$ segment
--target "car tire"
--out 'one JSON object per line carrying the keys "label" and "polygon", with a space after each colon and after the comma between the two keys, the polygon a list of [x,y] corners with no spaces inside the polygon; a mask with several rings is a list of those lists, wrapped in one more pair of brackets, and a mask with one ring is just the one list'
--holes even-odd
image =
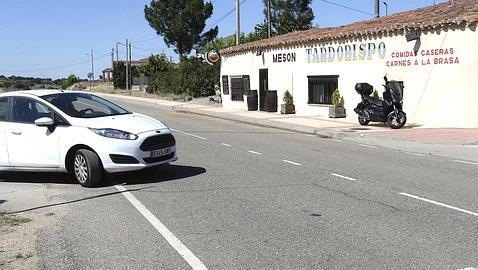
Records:
{"label": "car tire", "polygon": [[81,186],[90,188],[98,186],[101,182],[103,173],[103,170],[101,162],[97,154],[91,150],[85,149],[80,149],[76,151],[73,160],[73,170],[74,176],[77,181]]}

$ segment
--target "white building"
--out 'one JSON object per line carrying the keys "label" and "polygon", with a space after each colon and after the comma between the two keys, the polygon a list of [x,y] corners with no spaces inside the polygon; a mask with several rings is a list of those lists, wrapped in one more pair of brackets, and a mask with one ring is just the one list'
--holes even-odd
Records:
{"label": "white building", "polygon": [[456,0],[441,4],[335,28],[320,28],[295,32],[260,41],[238,45],[222,50],[221,73],[223,107],[247,110],[246,94],[248,89],[259,90],[262,95],[268,90],[278,90],[279,107],[284,93],[288,89],[293,95],[297,114],[327,116],[331,101],[332,91],[338,88],[344,98],[348,117],[357,118],[353,109],[361,99],[355,91],[354,87],[357,82],[368,82],[382,94],[383,75],[387,75],[390,80],[404,81],[404,110],[407,114],[408,122],[429,127],[478,127],[478,35],[476,31],[478,19],[478,3],[474,0]]}

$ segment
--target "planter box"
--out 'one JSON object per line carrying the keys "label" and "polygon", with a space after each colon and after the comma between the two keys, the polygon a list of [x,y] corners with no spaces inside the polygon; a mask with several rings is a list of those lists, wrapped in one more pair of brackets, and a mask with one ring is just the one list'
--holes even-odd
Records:
{"label": "planter box", "polygon": [[346,116],[346,111],[344,107],[329,107],[329,118],[345,118]]}
{"label": "planter box", "polygon": [[281,114],[294,114],[295,112],[295,105],[293,104],[288,105],[284,104],[281,104]]}

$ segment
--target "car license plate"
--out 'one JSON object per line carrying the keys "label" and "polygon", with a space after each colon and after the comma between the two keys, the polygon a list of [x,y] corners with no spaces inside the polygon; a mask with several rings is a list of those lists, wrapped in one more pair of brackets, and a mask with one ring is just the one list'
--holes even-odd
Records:
{"label": "car license plate", "polygon": [[170,147],[168,148],[152,150],[151,153],[151,158],[155,158],[156,157],[168,155],[174,152],[175,151],[175,147]]}

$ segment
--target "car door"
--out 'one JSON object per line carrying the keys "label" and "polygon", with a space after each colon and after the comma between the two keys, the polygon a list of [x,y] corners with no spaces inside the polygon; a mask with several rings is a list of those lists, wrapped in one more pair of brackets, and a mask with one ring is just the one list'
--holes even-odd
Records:
{"label": "car door", "polygon": [[9,110],[8,103],[8,98],[6,97],[1,97],[0,100],[0,167],[5,167],[9,166],[9,161],[7,148],[6,135],[6,128],[8,125],[7,119]]}
{"label": "car door", "polygon": [[53,119],[54,115],[54,111],[43,103],[31,98],[21,97],[14,97],[11,103],[10,117],[11,121],[6,129],[7,147],[9,155],[9,162],[11,167],[28,167],[51,168],[58,168],[60,164],[59,149],[60,135],[56,127],[35,126],[34,121],[42,117],[48,117]]}

